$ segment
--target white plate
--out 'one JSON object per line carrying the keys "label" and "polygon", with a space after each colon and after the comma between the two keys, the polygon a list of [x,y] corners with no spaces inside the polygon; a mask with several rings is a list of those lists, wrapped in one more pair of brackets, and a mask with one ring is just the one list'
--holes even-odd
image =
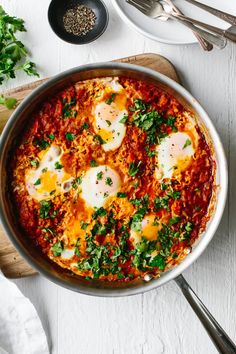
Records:
{"label": "white plate", "polygon": [[[123,0],[112,0],[113,5],[122,19],[137,31],[145,36],[157,41],[172,44],[188,44],[197,42],[196,38],[189,29],[178,23],[172,20],[169,20],[165,22],[149,18]],[[195,6],[190,4],[183,0],[176,0],[175,3],[186,15],[225,29],[229,27],[230,25],[205,11],[201,10]],[[201,2],[229,13],[236,16],[236,0],[198,0]]]}

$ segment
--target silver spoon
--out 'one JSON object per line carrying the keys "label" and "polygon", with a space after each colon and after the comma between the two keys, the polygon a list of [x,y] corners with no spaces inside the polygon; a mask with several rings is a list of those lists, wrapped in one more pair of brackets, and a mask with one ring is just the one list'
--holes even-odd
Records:
{"label": "silver spoon", "polygon": [[[206,51],[211,51],[213,49],[213,45],[207,41],[205,39],[195,32],[193,32],[198,41],[200,46]],[[174,11],[178,14],[180,15],[184,15],[183,14],[176,6],[173,2],[172,0],[164,0],[172,9]]]}

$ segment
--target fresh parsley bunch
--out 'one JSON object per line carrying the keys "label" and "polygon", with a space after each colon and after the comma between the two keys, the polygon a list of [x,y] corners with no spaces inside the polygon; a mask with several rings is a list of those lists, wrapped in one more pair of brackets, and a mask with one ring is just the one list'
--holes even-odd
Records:
{"label": "fresh parsley bunch", "polygon": [[17,70],[22,70],[28,75],[33,76],[39,76],[36,70],[35,64],[28,60],[28,54],[27,50],[22,42],[17,39],[15,35],[16,32],[22,32],[26,31],[24,24],[24,20],[15,17],[9,16],[3,9],[0,5],[0,86],[5,79],[14,78]]}

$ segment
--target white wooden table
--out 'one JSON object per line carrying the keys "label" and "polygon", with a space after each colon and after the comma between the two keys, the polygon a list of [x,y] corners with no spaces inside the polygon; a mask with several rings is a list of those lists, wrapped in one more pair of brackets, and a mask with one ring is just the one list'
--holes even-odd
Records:
{"label": "white wooden table", "polygon": [[[230,45],[224,50],[205,53],[196,45],[186,46],[174,46],[159,44],[143,37],[127,27],[118,17],[111,5],[110,0],[106,0],[110,15],[110,21],[106,33],[94,43],[83,46],[75,46],[61,42],[50,29],[47,19],[47,10],[50,0],[2,0],[1,4],[10,13],[25,19],[28,32],[22,36],[30,49],[34,60],[37,64],[42,77],[50,76],[71,67],[86,63],[104,61],[135,54],[147,52],[160,53],[172,61],[178,70],[184,84],[201,103],[205,107],[217,128],[223,141],[228,158],[230,174],[230,190],[228,203],[220,226],[213,240],[203,255],[184,275],[205,303],[232,338],[236,341],[236,177],[236,46]],[[32,300],[39,314],[48,337],[52,354],[215,354],[216,350],[195,315],[182,296],[174,283],[170,283],[163,287],[142,295],[118,299],[95,298],[77,294],[57,286],[40,276],[16,281],[22,292]],[[31,79],[21,74],[17,79],[8,84],[9,88],[27,82]]]}

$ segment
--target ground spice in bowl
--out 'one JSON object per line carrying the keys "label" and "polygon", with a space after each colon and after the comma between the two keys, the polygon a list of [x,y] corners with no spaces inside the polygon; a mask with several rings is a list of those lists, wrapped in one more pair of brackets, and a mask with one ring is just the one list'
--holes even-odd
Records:
{"label": "ground spice in bowl", "polygon": [[94,28],[96,20],[96,16],[92,9],[83,5],[79,5],[71,9],[68,9],[63,17],[63,22],[65,30],[69,33],[71,33],[76,36],[84,36]]}

